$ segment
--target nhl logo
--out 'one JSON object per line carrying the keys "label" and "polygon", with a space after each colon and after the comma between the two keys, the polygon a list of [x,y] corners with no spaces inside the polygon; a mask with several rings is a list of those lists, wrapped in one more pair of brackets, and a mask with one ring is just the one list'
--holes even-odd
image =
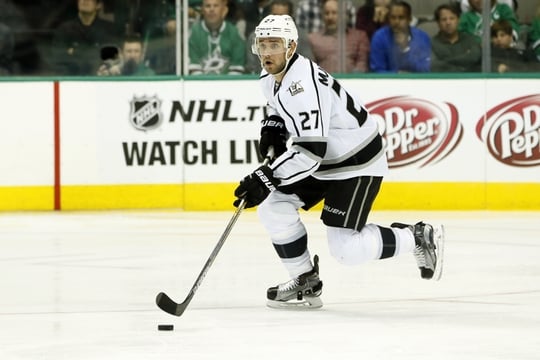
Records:
{"label": "nhl logo", "polygon": [[137,129],[140,130],[145,131],[153,129],[159,126],[162,122],[161,101],[157,96],[150,97],[144,96],[142,97],[134,97],[131,102],[130,119],[131,124]]}

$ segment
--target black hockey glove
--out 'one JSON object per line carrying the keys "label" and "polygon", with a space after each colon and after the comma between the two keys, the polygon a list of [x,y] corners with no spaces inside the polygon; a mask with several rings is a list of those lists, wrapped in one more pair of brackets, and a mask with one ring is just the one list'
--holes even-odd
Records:
{"label": "black hockey glove", "polygon": [[284,121],[280,116],[273,115],[261,121],[261,130],[259,144],[259,151],[262,156],[266,157],[268,153],[268,150],[272,145],[274,149],[274,157],[278,157],[287,150],[286,146],[287,138],[287,132]]}
{"label": "black hockey glove", "polygon": [[250,208],[258,205],[267,198],[270,192],[274,191],[279,184],[279,180],[274,178],[272,174],[272,170],[267,166],[261,166],[252,173],[240,181],[240,185],[235,189],[234,194],[238,199],[234,200],[233,206],[238,207],[242,199],[245,199],[245,208]]}

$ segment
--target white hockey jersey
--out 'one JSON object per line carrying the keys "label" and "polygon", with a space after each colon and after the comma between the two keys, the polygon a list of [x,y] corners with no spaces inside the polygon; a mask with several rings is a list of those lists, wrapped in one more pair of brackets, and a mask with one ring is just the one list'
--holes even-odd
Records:
{"label": "white hockey jersey", "polygon": [[272,163],[273,175],[280,180],[282,186],[293,184],[311,175],[317,179],[326,180],[345,179],[364,175],[371,176],[384,176],[388,170],[386,156],[376,121],[372,118],[362,104],[343,88],[338,81],[315,63],[296,53],[289,63],[288,68],[280,84],[276,83],[274,77],[263,70],[260,79],[263,92],[267,100],[267,115],[277,115],[284,119],[289,136],[290,148]]}

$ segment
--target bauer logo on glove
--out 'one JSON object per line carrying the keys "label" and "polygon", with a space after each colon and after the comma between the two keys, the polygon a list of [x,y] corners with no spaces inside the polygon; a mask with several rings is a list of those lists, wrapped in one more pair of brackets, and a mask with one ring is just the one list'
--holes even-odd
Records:
{"label": "bauer logo on glove", "polygon": [[277,186],[279,185],[279,180],[273,177],[272,170],[267,166],[261,166],[252,173],[240,181],[240,185],[236,188],[234,194],[238,199],[235,200],[233,204],[236,208],[240,205],[241,199],[245,199],[245,208],[248,208],[256,206],[266,199],[270,192],[275,191]]}
{"label": "bauer logo on glove", "polygon": [[259,178],[263,184],[267,187],[270,192],[275,191],[276,189],[274,185],[270,179],[266,176],[262,170],[257,169],[255,172],[255,173]]}
{"label": "bauer logo on glove", "polygon": [[261,121],[261,130],[259,144],[259,152],[265,158],[268,154],[268,150],[271,146],[274,150],[274,156],[278,157],[287,150],[286,146],[288,134],[284,121],[280,116],[272,115]]}
{"label": "bauer logo on glove", "polygon": [[263,129],[267,130],[271,129],[277,131],[285,132],[286,131],[284,122],[282,121],[284,120],[279,117],[275,116],[270,116],[270,117],[261,121],[261,125]]}

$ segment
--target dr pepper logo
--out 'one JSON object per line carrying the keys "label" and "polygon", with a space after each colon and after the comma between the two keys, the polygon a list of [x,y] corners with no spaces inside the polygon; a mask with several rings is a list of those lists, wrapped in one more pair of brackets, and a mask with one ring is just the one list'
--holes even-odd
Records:
{"label": "dr pepper logo", "polygon": [[476,126],[476,134],[486,145],[490,154],[497,160],[510,166],[527,167],[540,165],[540,94],[536,94],[513,99],[497,106],[487,112],[485,116],[479,119]]}
{"label": "dr pepper logo", "polygon": [[422,166],[440,161],[455,149],[461,139],[464,127],[459,123],[457,110],[455,106],[449,103],[439,105],[429,101],[406,96],[398,96],[380,100],[367,104],[369,111],[377,120],[385,142],[388,163],[390,168],[400,167],[416,163]]}

